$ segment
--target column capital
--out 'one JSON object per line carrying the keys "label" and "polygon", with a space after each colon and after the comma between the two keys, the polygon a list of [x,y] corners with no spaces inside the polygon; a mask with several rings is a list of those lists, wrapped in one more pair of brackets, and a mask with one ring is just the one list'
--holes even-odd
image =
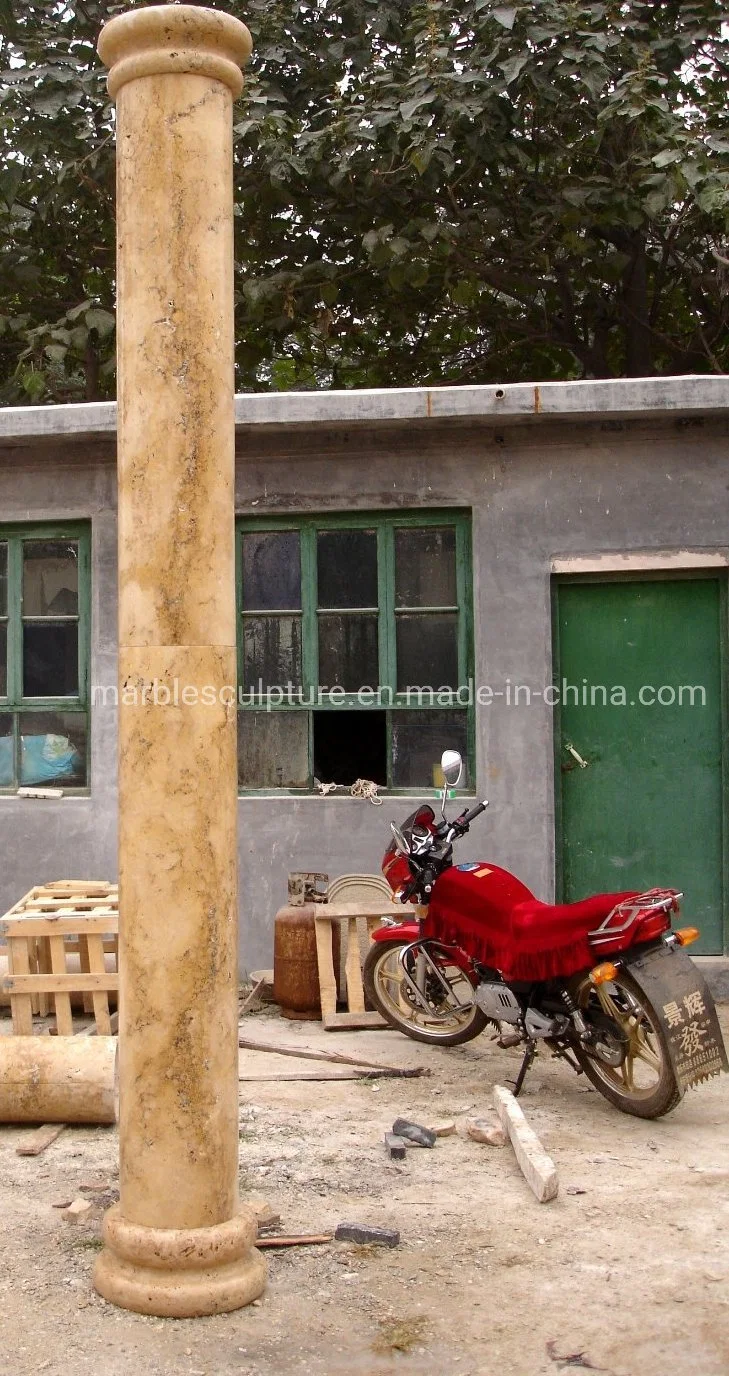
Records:
{"label": "column capital", "polygon": [[108,89],[113,100],[123,85],[138,78],[166,74],[194,74],[218,80],[229,88],[235,99],[243,87],[242,67],[249,57],[252,47],[251,36],[246,26],[236,18],[222,11],[190,5],[164,4],[126,12],[110,20],[101,31],[98,42],[98,54],[109,68]]}

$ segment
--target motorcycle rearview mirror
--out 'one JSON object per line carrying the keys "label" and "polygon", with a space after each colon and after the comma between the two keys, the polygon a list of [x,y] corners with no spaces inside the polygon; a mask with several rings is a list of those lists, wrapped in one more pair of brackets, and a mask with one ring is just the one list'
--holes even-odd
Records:
{"label": "motorcycle rearview mirror", "polygon": [[445,821],[445,810],[449,787],[455,787],[460,780],[462,772],[462,758],[459,752],[454,750],[445,750],[442,755],[440,765],[444,781],[441,803],[441,815]]}
{"label": "motorcycle rearview mirror", "polygon": [[390,822],[390,828],[398,851],[405,856],[410,856],[410,847],[402,831],[398,827],[395,822]]}

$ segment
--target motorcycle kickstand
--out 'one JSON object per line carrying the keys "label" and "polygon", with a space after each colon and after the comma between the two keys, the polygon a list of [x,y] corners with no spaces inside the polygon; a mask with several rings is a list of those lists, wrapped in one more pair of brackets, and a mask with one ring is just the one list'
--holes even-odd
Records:
{"label": "motorcycle kickstand", "polygon": [[537,1046],[535,1041],[530,1040],[527,1045],[519,1072],[514,1085],[513,1093],[515,1098],[518,1097],[522,1088],[527,1074],[531,1066],[536,1054]]}

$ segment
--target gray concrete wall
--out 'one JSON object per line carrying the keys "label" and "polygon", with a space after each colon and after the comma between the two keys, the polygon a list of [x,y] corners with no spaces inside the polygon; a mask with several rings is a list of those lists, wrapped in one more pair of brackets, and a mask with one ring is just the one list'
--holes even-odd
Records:
{"label": "gray concrete wall", "polygon": [[[466,507],[473,511],[475,681],[500,689],[508,678],[541,690],[551,679],[550,573],[553,557],[627,551],[727,553],[728,421],[694,415],[690,420],[566,422],[552,419],[502,427],[460,419],[452,424],[339,428],[240,427],[236,506],[240,514]],[[345,797],[285,798],[274,796],[239,799],[242,965],[248,969],[270,964],[273,915],[286,898],[286,876],[290,869],[377,871],[390,820],[411,810],[401,797],[378,806]],[[472,833],[468,850],[515,870],[544,899],[553,894],[554,822],[551,711],[543,703],[510,707],[503,699],[477,710],[477,792],[492,804]],[[113,457],[109,440],[85,451],[51,438],[0,451],[0,521],[91,518],[93,527],[93,621],[92,684],[115,682],[115,529]],[[0,796],[3,865],[0,874],[0,909],[4,910],[34,883],[58,877],[115,875],[115,713],[97,706],[92,721],[91,797],[42,802]]]}

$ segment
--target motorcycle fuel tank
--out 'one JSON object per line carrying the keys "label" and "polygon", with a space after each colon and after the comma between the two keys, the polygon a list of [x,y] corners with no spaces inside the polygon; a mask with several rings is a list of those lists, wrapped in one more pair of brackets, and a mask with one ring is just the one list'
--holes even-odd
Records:
{"label": "motorcycle fuel tank", "polygon": [[534,899],[532,892],[513,874],[487,861],[473,861],[450,867],[438,879],[431,899],[429,915],[432,919],[449,923],[463,918],[471,922],[481,922],[494,930],[509,931],[512,910],[516,904]]}

